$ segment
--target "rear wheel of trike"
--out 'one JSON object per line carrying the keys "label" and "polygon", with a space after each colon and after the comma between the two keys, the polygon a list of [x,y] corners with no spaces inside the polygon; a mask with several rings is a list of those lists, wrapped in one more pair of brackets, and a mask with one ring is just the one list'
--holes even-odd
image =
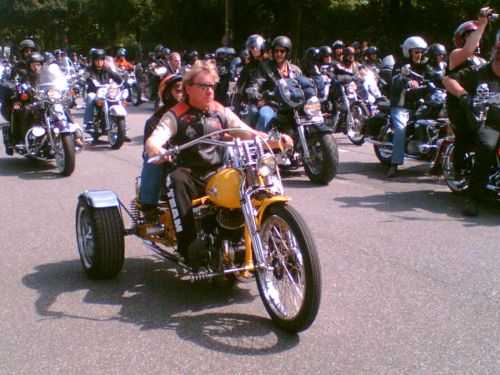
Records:
{"label": "rear wheel of trike", "polygon": [[90,207],[82,196],[78,202],[76,213],[76,235],[79,253],[83,267],[90,278],[100,279],[114,276],[118,274],[122,268],[124,260],[124,228],[122,218],[118,207],[96,208]]}
{"label": "rear wheel of trike", "polygon": [[321,276],[320,265],[315,244],[309,229],[298,212],[290,206],[283,204],[276,204],[266,209],[260,232],[267,270],[261,270],[256,273],[256,278],[259,291],[265,307],[275,324],[283,330],[294,333],[305,330],[313,323],[319,308],[321,296]]}

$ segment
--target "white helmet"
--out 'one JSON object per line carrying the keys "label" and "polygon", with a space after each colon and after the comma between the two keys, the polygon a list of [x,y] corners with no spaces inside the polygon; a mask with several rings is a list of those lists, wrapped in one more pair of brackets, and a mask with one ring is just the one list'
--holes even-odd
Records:
{"label": "white helmet", "polygon": [[408,38],[403,42],[402,49],[404,57],[409,58],[410,58],[410,50],[413,49],[423,49],[425,50],[428,46],[426,41],[422,38],[418,36],[413,36]]}

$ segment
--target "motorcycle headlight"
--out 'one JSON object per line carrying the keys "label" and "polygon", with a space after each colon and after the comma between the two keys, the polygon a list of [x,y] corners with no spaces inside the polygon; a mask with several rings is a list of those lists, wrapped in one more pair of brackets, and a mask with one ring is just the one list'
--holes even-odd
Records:
{"label": "motorcycle headlight", "polygon": [[120,92],[120,89],[116,87],[112,87],[110,88],[109,88],[106,96],[107,98],[112,100],[116,99]]}
{"label": "motorcycle headlight", "polygon": [[307,101],[305,105],[304,106],[304,111],[307,116],[312,117],[318,116],[321,115],[321,105],[317,97],[314,96],[307,100]]}
{"label": "motorcycle headlight", "polygon": [[52,112],[57,115],[62,114],[64,113],[64,109],[63,105],[59,104],[56,104],[52,106]]}
{"label": "motorcycle headlight", "polygon": [[258,160],[257,164],[257,168],[259,173],[262,177],[266,177],[272,175],[276,172],[276,168],[277,166],[275,158],[271,155],[266,155],[264,156]]}
{"label": "motorcycle headlight", "polygon": [[62,98],[62,94],[59,90],[53,89],[49,89],[47,92],[47,96],[49,100],[53,101]]}
{"label": "motorcycle headlight", "polygon": [[104,98],[105,97],[107,93],[107,89],[105,88],[99,88],[97,92],[97,97],[102,98]]}

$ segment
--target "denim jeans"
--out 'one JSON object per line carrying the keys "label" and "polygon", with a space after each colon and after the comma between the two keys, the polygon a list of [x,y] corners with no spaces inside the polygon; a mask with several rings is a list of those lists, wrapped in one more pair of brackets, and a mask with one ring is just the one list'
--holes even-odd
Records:
{"label": "denim jeans", "polygon": [[86,106],[84,116],[84,124],[88,124],[90,122],[94,122],[94,110],[96,93],[88,93],[88,95],[86,101]]}
{"label": "denim jeans", "polygon": [[154,205],[158,204],[159,193],[161,184],[163,168],[165,166],[147,162],[148,158],[146,154],[143,157],[143,165],[141,173],[141,179],[139,195],[139,201],[143,204],[150,204]]}
{"label": "denim jeans", "polygon": [[264,106],[260,108],[259,113],[259,117],[256,126],[256,130],[264,132],[268,132],[270,129],[270,122],[277,116],[276,112],[272,107],[268,106]]}
{"label": "denim jeans", "polygon": [[393,144],[391,164],[402,165],[404,161],[405,148],[406,134],[406,126],[409,120],[410,114],[410,110],[402,107],[391,107],[391,117],[393,132]]}

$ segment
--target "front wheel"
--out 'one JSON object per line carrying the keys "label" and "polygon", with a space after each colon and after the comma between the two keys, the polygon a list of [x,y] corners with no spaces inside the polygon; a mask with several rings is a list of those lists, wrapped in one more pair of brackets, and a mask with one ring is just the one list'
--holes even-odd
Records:
{"label": "front wheel", "polygon": [[110,144],[112,149],[119,149],[123,144],[125,140],[126,128],[126,123],[124,118],[120,117],[110,116],[109,119],[110,123],[110,127],[108,131],[108,140]]}
{"label": "front wheel", "polygon": [[255,275],[260,295],[267,311],[276,325],[286,331],[294,333],[307,329],[314,321],[319,308],[321,296],[321,270],[316,248],[312,235],[305,222],[297,211],[288,205],[276,204],[269,207],[264,214],[260,232],[267,269],[258,271]]}
{"label": "front wheel", "polygon": [[70,176],[73,172],[75,168],[75,150],[74,146],[73,137],[71,134],[65,134],[58,136],[54,139],[55,143],[55,158],[57,167],[60,173],[65,176]]}
{"label": "front wheel", "polygon": [[137,85],[132,85],[129,90],[130,90],[130,95],[133,106],[139,106],[141,103],[142,102],[141,97],[142,93],[141,95],[140,87]]}
{"label": "front wheel", "polygon": [[124,260],[124,228],[122,219],[118,207],[100,208],[96,208],[89,206],[84,197],[80,197],[78,203],[76,211],[76,236],[81,262],[85,271],[90,278],[100,279],[114,276],[119,273],[122,268]]}
{"label": "front wheel", "polygon": [[351,118],[347,120],[350,124],[347,128],[347,135],[351,142],[355,145],[362,145],[364,142],[364,135],[360,133],[365,122],[369,117],[370,113],[368,109],[364,103],[360,102],[355,102],[350,105]]}
{"label": "front wheel", "polygon": [[454,160],[454,152],[455,148],[453,143],[446,148],[443,156],[442,165],[443,174],[445,181],[447,185],[453,193],[460,194],[464,193],[467,189],[470,181],[468,176],[461,176],[459,180],[457,177],[458,173],[456,173],[453,160]]}
{"label": "front wheel", "polygon": [[339,157],[337,144],[333,134],[317,133],[312,133],[307,139],[307,144],[309,152],[309,160],[304,160],[305,171],[308,177],[313,183],[325,185],[329,183],[335,176],[337,172],[339,164]]}

